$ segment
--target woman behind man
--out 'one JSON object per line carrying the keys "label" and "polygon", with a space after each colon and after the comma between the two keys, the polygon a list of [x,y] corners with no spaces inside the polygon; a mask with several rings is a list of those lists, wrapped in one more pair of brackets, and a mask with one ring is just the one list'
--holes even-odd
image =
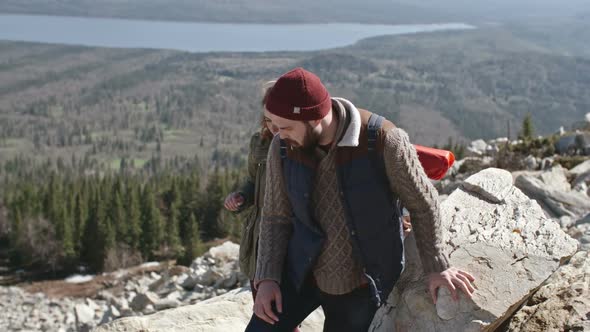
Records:
{"label": "woman behind man", "polygon": [[[265,189],[266,167],[266,159],[268,150],[273,137],[278,131],[277,127],[273,127],[270,120],[262,115],[260,131],[255,133],[251,138],[249,149],[248,162],[248,176],[246,182],[238,191],[230,193],[225,199],[224,206],[229,211],[237,212],[251,206],[254,207],[247,216],[245,222],[242,232],[240,247],[239,260],[241,271],[250,278],[253,296],[256,297],[256,291],[252,282],[255,274],[259,226]],[[265,86],[264,95],[262,105],[263,105],[270,90],[274,82],[268,82]]]}

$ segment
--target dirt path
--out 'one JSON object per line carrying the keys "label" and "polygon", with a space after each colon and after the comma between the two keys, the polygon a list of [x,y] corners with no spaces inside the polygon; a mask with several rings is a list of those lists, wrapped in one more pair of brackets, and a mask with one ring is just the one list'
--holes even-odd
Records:
{"label": "dirt path", "polygon": [[[140,266],[96,276],[88,282],[76,283],[67,282],[63,280],[57,280],[23,283],[16,285],[31,293],[41,292],[50,297],[58,298],[67,297],[94,297],[102,290],[106,290],[115,295],[123,291],[124,286],[127,280],[143,274],[154,272],[159,273],[163,272],[166,268],[166,264],[162,263],[157,266],[144,267]],[[171,263],[170,275],[178,274],[187,267],[175,266]]]}

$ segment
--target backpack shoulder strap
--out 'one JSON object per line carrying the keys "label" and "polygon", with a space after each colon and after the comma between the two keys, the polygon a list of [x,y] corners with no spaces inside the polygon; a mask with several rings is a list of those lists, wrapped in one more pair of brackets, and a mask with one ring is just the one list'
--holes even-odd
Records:
{"label": "backpack shoulder strap", "polygon": [[376,148],[376,142],[379,131],[382,125],[384,119],[382,116],[372,113],[369,118],[367,128],[368,150],[370,154],[373,154]]}
{"label": "backpack shoulder strap", "polygon": [[[369,159],[371,163],[374,170],[381,173],[381,174],[385,174],[385,166],[383,158],[378,153],[376,148],[377,142],[378,133],[382,126],[382,124],[385,118],[377,114],[372,113],[368,121],[367,129],[368,151]],[[400,201],[396,198],[399,214],[401,216],[402,207]]]}

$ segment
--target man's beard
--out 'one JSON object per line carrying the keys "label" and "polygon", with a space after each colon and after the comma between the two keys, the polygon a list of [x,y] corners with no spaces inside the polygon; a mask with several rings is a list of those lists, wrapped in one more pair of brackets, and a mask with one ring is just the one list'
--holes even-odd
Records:
{"label": "man's beard", "polygon": [[313,131],[313,127],[308,123],[305,123],[306,129],[306,131],[301,144],[293,140],[286,138],[285,141],[291,146],[295,148],[299,148],[305,150],[309,150],[313,148],[318,145],[319,139],[320,137]]}

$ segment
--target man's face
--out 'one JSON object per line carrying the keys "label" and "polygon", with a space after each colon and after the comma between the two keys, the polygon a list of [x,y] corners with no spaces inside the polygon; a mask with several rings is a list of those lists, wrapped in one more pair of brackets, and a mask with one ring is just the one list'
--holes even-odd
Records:
{"label": "man's face", "polygon": [[314,127],[307,121],[299,121],[282,118],[272,114],[265,109],[265,116],[272,120],[272,125],[278,128],[278,132],[281,139],[285,140],[290,146],[297,148],[303,148],[305,149],[317,145],[319,140],[320,133],[318,132],[319,126]]}

